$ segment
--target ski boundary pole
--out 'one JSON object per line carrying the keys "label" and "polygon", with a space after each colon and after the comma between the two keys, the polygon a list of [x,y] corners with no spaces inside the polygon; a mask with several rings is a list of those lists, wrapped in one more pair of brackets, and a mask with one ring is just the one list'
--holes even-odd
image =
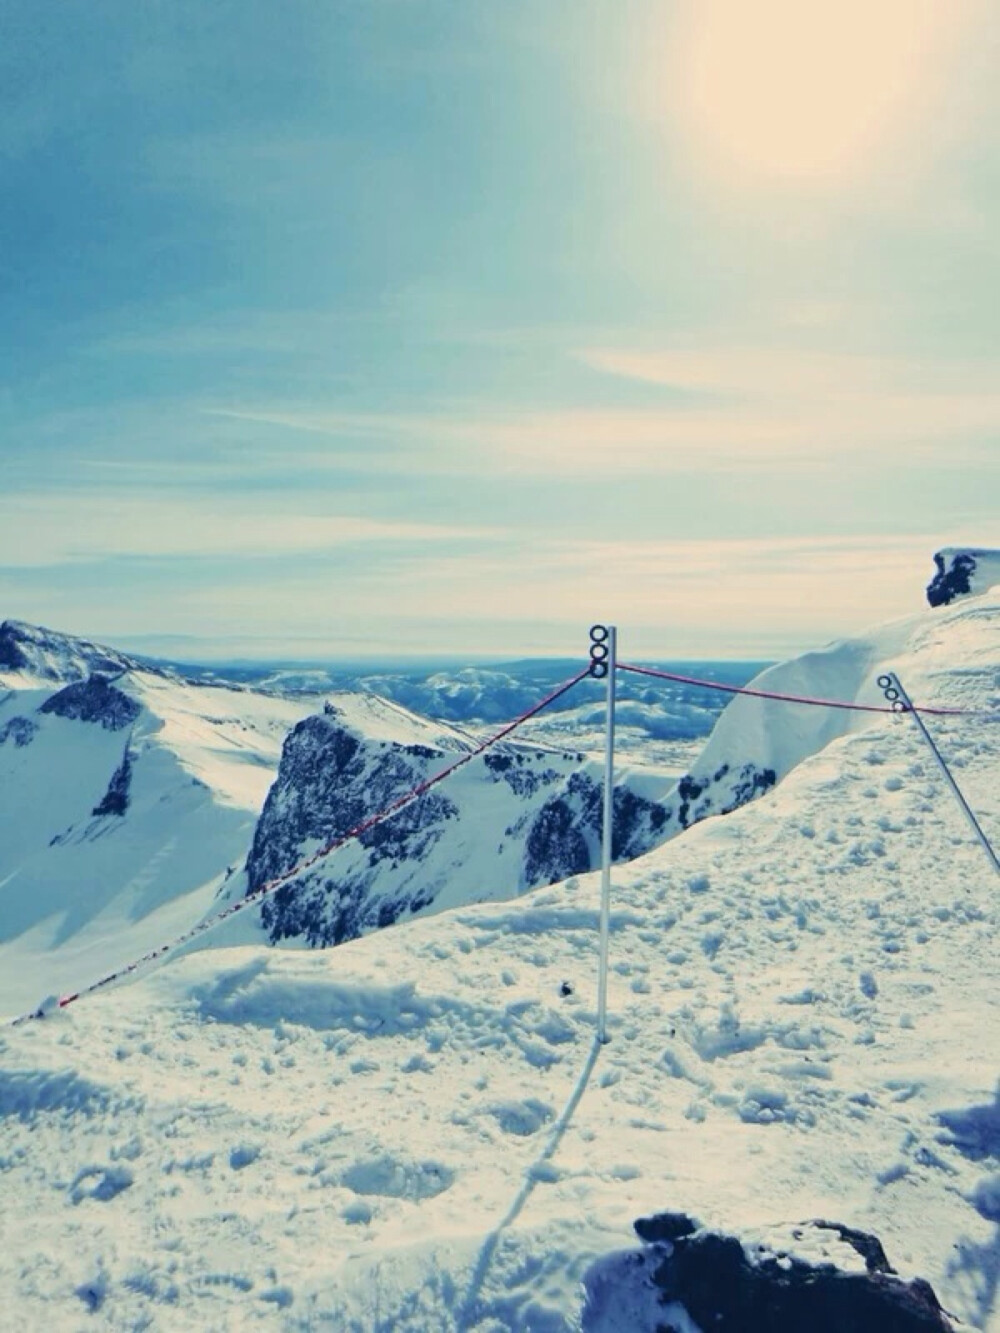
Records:
{"label": "ski boundary pole", "polygon": [[43,1003],[36,1009],[6,1021],[3,1026],[14,1027],[45,1016],[56,1009],[63,1009],[154,962],[251,906],[255,906],[319,861],[388,819],[420,798],[459,769],[498,743],[557,699],[567,693],[590,674],[589,664],[548,694],[544,698],[431,777],[422,781],[388,805],[330,841],[303,861],[261,885],[213,916],[199,922],[181,935],[76,991]]}
{"label": "ski boundary pole", "polygon": [[963,793],[948,764],[920,715],[920,711],[914,707],[897,674],[891,672],[878,676],[878,684],[888,701],[891,711],[911,714],[923,738],[929,747],[959,806],[996,872],[1000,875],[1000,860]]}

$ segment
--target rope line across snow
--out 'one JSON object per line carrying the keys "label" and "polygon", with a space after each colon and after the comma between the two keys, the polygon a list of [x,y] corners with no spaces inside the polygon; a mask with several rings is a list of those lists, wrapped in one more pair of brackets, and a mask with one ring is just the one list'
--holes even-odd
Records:
{"label": "rope line across snow", "polygon": [[954,716],[968,714],[971,710],[910,705],[902,710],[886,705],[865,704],[762,690],[664,671],[652,668],[618,663],[618,670],[737,695],[742,695],[804,705],[883,714],[910,710],[927,714]]}

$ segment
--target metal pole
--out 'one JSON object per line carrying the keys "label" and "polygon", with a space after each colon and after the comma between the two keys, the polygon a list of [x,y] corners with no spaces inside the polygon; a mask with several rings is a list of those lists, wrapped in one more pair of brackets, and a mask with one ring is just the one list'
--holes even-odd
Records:
{"label": "metal pole", "polygon": [[953,777],[947,764],[918,711],[913,705],[906,691],[895,673],[888,673],[886,677],[879,677],[879,682],[890,701],[892,689],[898,691],[899,700],[905,705],[905,709],[912,717],[935,758],[954,796],[996,872],[1000,875],[1000,862],[976,817]]}
{"label": "metal pole", "polygon": [[602,834],[602,863],[597,1036],[602,1045],[608,1041],[606,1026],[612,848],[613,820],[616,658],[616,627],[608,626],[607,648],[606,741]]}

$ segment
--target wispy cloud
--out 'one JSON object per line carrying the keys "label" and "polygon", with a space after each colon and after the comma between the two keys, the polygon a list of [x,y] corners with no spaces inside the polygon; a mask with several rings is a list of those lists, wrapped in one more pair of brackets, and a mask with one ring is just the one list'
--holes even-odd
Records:
{"label": "wispy cloud", "polygon": [[921,380],[919,367],[885,366],[871,359],[774,353],[666,354],[598,349],[579,352],[581,362],[606,375],[713,395],[713,402],[695,399],[681,406],[504,410],[486,403],[418,413],[343,412],[310,406],[280,405],[211,409],[214,415],[346,441],[368,441],[394,450],[393,466],[433,473],[556,475],[569,471],[592,476],[628,474],[666,475],[714,466],[756,471],[777,465],[824,466],[877,449],[900,458],[932,454],[946,445],[952,458],[980,459],[1000,431],[1000,393],[994,392],[995,366],[962,370],[953,377],[966,384]]}
{"label": "wispy cloud", "polygon": [[475,544],[497,539],[495,530],[464,524],[436,524],[363,517],[341,513],[318,513],[310,497],[268,494],[254,504],[245,497],[196,495],[158,496],[146,492],[114,493],[113,504],[84,504],[74,493],[35,493],[0,496],[0,565],[10,567],[52,567],[113,557],[222,558],[228,561],[287,556],[306,557],[349,547],[374,546],[385,549],[453,543]]}

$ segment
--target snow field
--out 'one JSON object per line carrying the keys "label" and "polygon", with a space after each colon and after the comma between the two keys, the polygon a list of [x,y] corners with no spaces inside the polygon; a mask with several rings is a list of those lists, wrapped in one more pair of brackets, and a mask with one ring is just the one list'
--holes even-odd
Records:
{"label": "snow field", "polygon": [[[394,929],[321,954],[243,949],[194,953],[143,982],[4,1037],[0,1101],[6,1226],[0,1276],[23,1321],[72,1326],[92,1300],[110,1327],[204,1328],[567,1329],[578,1327],[587,1261],[630,1242],[632,1219],[660,1208],[681,1207],[710,1222],[735,1227],[827,1215],[877,1231],[900,1270],[928,1277],[949,1309],[989,1328],[998,1231],[989,1216],[1000,1145],[1000,1106],[995,1111],[995,882],[906,719],[887,719],[837,743],[796,771],[771,799],[699,827],[615,875],[609,1043],[593,1062],[597,876]],[[960,735],[956,721],[947,743],[985,820],[998,824],[990,750],[980,733]],[[978,1109],[979,1138],[956,1135],[946,1116]]]}

